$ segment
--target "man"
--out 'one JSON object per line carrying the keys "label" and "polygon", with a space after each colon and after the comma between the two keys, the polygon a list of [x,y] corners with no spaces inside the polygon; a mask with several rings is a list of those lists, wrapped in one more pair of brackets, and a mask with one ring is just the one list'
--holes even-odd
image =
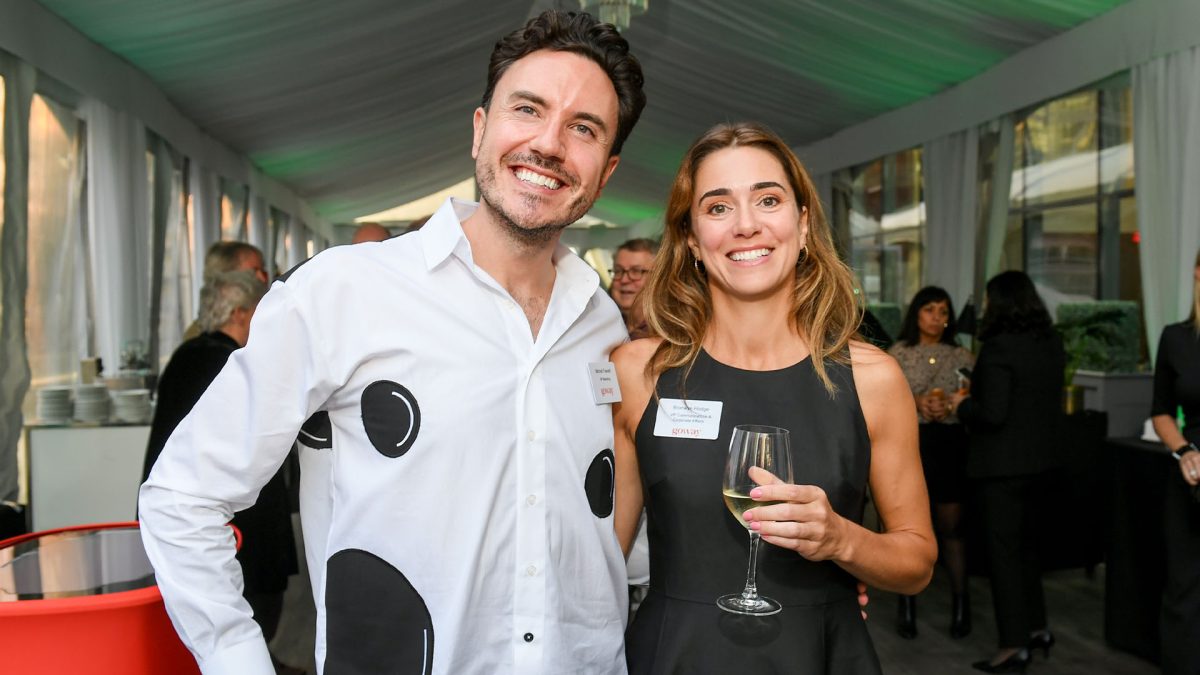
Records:
{"label": "man", "polygon": [[318,615],[316,662],[328,673],[410,672],[427,674],[624,673],[625,564],[612,530],[612,414],[589,368],[626,337],[594,271],[557,242],[561,231],[589,209],[618,163],[620,148],[644,107],[640,67],[615,29],[578,14],[549,11],[496,43],[481,107],[474,112],[472,149],[481,204],[448,200],[420,231],[373,246],[333,247],[278,281],[260,304],[248,346],[236,353],[168,443],[140,496],[143,537],[173,622],[205,673],[271,674],[265,643],[242,598],[225,519],[248,504],[281,463],[306,417],[327,410],[332,470],[322,495],[301,494],[302,501],[332,495],[323,574],[314,589]]}
{"label": "man", "polygon": [[[203,274],[203,283],[207,284],[215,276],[226,273],[243,270],[251,272],[264,285],[269,281],[262,252],[256,247],[248,243],[237,241],[221,241],[211,245],[206,253]],[[185,342],[199,336],[202,332],[200,323],[197,319],[186,329],[182,337]]]}
{"label": "man", "polygon": [[[200,334],[182,344],[173,354],[158,383],[157,402],[149,438],[142,480],[148,476],[170,434],[191,409],[223,367],[233,351],[245,345],[249,337],[251,318],[267,287],[255,274],[244,270],[211,275],[200,293]],[[280,471],[262,489],[255,504],[235,515],[232,521],[243,533],[243,543],[236,556],[244,583],[243,593],[266,640],[270,640],[278,628],[288,577],[298,572],[298,565],[286,490]],[[276,673],[297,673],[302,672],[276,662]]]}
{"label": "man", "polygon": [[378,223],[374,222],[363,222],[355,231],[352,236],[351,244],[357,244],[367,242],[378,242],[386,240],[390,238],[391,234],[385,227]]}
{"label": "man", "polygon": [[635,238],[621,244],[614,255],[611,273],[612,282],[610,290],[610,294],[620,310],[632,338],[645,337],[644,319],[635,304],[635,300],[645,283],[646,276],[653,267],[654,257],[658,248],[658,243],[652,239]]}

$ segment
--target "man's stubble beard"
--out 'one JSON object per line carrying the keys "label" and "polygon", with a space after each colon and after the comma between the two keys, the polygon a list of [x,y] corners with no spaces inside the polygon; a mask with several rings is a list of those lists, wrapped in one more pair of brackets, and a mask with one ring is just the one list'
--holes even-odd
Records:
{"label": "man's stubble beard", "polygon": [[[480,199],[494,216],[503,231],[518,244],[529,247],[541,247],[558,239],[562,230],[578,220],[589,210],[594,200],[590,200],[586,194],[579,195],[571,204],[565,221],[533,226],[528,223],[522,225],[520,219],[508,210],[495,189],[496,179],[496,168],[489,166],[476,170],[476,182],[480,192]],[[531,211],[535,211],[541,201],[537,195],[524,194],[519,197]]]}

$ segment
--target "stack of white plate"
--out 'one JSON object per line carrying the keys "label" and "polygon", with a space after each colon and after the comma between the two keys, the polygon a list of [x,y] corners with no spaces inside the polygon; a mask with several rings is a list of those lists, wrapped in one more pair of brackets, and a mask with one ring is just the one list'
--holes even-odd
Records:
{"label": "stack of white plate", "polygon": [[36,401],[36,415],[39,421],[49,423],[60,423],[68,421],[72,416],[73,409],[70,397],[72,386],[47,386],[37,390]]}
{"label": "stack of white plate", "polygon": [[111,401],[107,387],[103,384],[81,384],[76,386],[75,391],[74,417],[77,421],[86,422],[103,422],[108,420],[111,410]]}
{"label": "stack of white plate", "polygon": [[128,389],[112,392],[113,406],[113,415],[120,421],[130,423],[143,423],[149,420],[151,412],[149,389]]}

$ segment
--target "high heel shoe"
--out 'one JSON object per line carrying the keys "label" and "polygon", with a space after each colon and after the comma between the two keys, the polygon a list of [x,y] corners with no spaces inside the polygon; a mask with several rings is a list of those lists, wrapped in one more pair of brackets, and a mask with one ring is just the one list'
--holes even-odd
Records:
{"label": "high heel shoe", "polygon": [[1050,650],[1056,642],[1054,635],[1050,631],[1043,630],[1031,634],[1027,644],[1028,649],[1031,653],[1037,650],[1041,650],[1045,659],[1049,659]]}
{"label": "high heel shoe", "polygon": [[900,636],[906,639],[913,639],[917,636],[916,615],[916,596],[900,595],[898,600],[897,631]]}
{"label": "high heel shoe", "polygon": [[993,665],[988,659],[972,663],[974,669],[989,673],[1013,673],[1017,672],[1024,673],[1027,669],[1032,661],[1032,657],[1029,650],[1023,648],[1018,650],[1002,662]]}
{"label": "high heel shoe", "polygon": [[952,597],[952,621],[950,629],[950,634],[953,639],[960,639],[969,635],[972,629],[972,623],[969,596],[965,591],[960,594],[954,594]]}

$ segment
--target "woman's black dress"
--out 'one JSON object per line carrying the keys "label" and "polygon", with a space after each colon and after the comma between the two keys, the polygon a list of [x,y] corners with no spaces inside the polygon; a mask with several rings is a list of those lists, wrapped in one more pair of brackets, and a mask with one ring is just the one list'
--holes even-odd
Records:
{"label": "woman's black dress", "polygon": [[850,367],[829,362],[826,369],[837,388],[836,398],[829,395],[808,360],[777,371],[746,371],[720,364],[702,350],[683,388],[680,382],[682,369],[667,370],[659,379],[657,390],[660,398],[723,402],[718,436],[714,441],[660,437],[654,434],[657,404],[652,398],[635,433],[644,489],[650,550],[650,591],[627,632],[626,651],[631,675],[677,673],[690,674],[745,672],[757,675],[804,673],[880,674],[880,665],[857,604],[856,581],[833,562],[809,562],[794,552],[763,543],[759,554],[758,592],[784,604],[781,613],[764,618],[733,615],[715,606],[720,595],[740,592],[744,584],[749,553],[747,532],[727,510],[721,497],[722,476],[733,427],[739,424],[775,425],[790,430],[794,483],[816,485],[824,489],[835,512],[858,523],[862,520],[870,459],[870,443]]}

